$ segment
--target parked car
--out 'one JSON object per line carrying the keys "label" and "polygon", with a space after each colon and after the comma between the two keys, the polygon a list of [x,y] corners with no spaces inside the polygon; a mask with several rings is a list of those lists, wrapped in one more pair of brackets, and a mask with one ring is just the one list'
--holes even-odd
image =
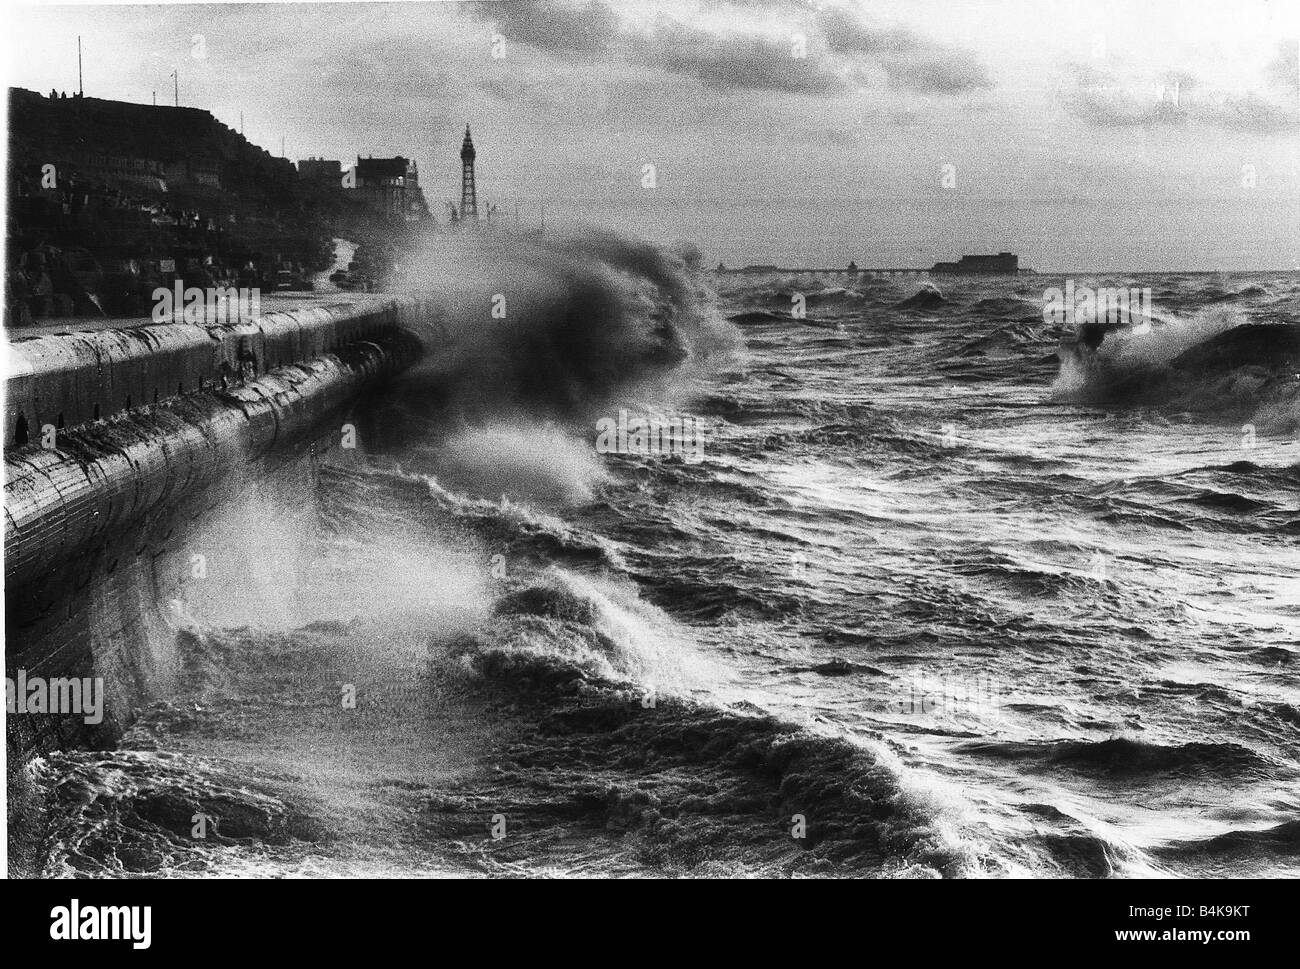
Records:
{"label": "parked car", "polygon": [[310,277],[303,273],[293,269],[283,268],[276,273],[275,282],[275,290],[280,291],[314,291],[314,283]]}

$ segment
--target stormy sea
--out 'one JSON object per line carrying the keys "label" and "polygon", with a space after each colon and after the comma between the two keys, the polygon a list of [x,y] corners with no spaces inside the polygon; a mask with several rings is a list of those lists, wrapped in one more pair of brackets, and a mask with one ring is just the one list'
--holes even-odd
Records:
{"label": "stormy sea", "polygon": [[[482,252],[433,252],[409,266],[410,289],[445,293],[447,314],[429,334],[426,360],[353,415],[357,447],[329,449],[308,479],[263,482],[231,510],[227,540],[248,566],[211,572],[201,597],[156,603],[177,674],[112,751],[58,751],[31,762],[22,790],[31,855],[44,876],[529,877],[1115,877],[1300,875],[1300,275],[1238,273],[1071,277],[1074,286],[1150,290],[1150,317],[1113,330],[1089,355],[1074,351],[1067,322],[1044,318],[1044,294],[1065,278],[713,274],[689,248],[664,249],[610,235],[482,243]],[[599,443],[599,427],[677,426],[679,447],[653,448],[633,432]]]}

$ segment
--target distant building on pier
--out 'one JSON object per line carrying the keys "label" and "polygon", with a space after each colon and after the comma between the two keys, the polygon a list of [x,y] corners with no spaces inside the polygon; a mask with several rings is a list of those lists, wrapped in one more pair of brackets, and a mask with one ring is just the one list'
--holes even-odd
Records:
{"label": "distant building on pier", "polygon": [[1019,273],[1018,256],[1009,252],[1001,252],[995,255],[963,255],[958,262],[938,262],[931,268],[930,273],[968,274],[999,274],[1014,275]]}

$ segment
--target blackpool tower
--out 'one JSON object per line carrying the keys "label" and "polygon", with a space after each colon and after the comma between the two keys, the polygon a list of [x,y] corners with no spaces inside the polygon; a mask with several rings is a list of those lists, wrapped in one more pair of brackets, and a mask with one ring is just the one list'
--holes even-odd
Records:
{"label": "blackpool tower", "polygon": [[468,123],[461,151],[462,167],[462,197],[460,211],[460,219],[462,223],[468,220],[478,222],[474,166],[476,152],[471,137]]}

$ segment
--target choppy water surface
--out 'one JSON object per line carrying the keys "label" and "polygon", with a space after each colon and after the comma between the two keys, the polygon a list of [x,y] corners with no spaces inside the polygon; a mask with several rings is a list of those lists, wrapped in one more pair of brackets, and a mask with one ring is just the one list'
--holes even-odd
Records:
{"label": "choppy water surface", "polygon": [[[920,280],[731,276],[688,279],[682,266],[644,268],[603,252],[619,271],[571,282],[580,299],[548,314],[521,364],[482,370],[472,339],[456,372],[414,374],[374,411],[373,448],[323,471],[311,533],[274,539],[301,543],[310,560],[251,625],[196,614],[176,634],[185,677],[116,752],[55,754],[37,766],[51,807],[48,873],[634,875],[1252,875],[1300,873],[1300,280],[1294,275],[1143,276],[1076,283],[1151,288],[1155,321],[1144,332],[1108,337],[1088,368],[1058,358],[1059,327],[1043,321],[1045,278],[937,280],[942,295],[916,298]],[[703,461],[594,453],[594,420],[621,409],[686,411],[710,426]],[[675,350],[653,354],[658,368],[690,354],[673,397],[639,382],[638,361],[656,338]],[[215,834],[195,840],[190,819],[199,811],[217,818]],[[246,591],[254,599],[276,583],[261,575]],[[806,318],[790,318],[795,294],[806,299]],[[589,314],[592,292],[615,293]]]}

